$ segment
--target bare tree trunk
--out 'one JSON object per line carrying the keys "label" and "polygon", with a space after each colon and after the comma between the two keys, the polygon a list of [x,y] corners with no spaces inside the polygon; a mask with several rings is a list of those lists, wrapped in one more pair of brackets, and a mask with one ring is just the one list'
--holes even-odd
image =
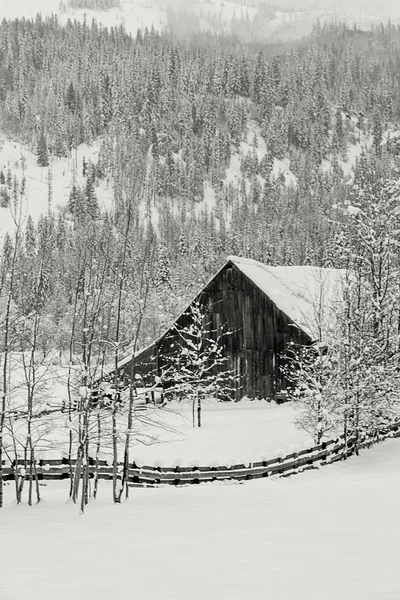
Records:
{"label": "bare tree trunk", "polygon": [[197,422],[199,429],[201,426],[201,397],[199,393],[197,393],[197,418],[198,424]]}
{"label": "bare tree trunk", "polygon": [[38,504],[40,501],[40,493],[38,479],[35,456],[34,447],[32,443],[32,438],[30,438],[30,451],[29,474],[29,485],[28,502],[29,506],[32,506],[33,486],[33,481],[35,481],[36,498]]}
{"label": "bare tree trunk", "polygon": [[99,474],[99,457],[101,446],[101,423],[100,416],[98,413],[97,418],[97,434],[96,455],[95,464],[94,485],[94,489],[93,494],[95,500],[97,497],[98,486]]}
{"label": "bare tree trunk", "polygon": [[86,446],[84,449],[84,456],[82,461],[83,463],[82,484],[81,495],[81,499],[80,510],[81,514],[84,514],[85,506],[88,501],[88,467],[89,469],[88,461],[88,457],[86,453]]}
{"label": "bare tree trunk", "polygon": [[86,501],[86,493],[87,471],[87,458],[86,456],[83,460],[83,476],[82,480],[81,499],[80,510],[81,514],[84,514],[84,512]]}
{"label": "bare tree trunk", "polygon": [[347,458],[348,446],[348,412],[347,407],[344,412],[344,457]]}
{"label": "bare tree trunk", "polygon": [[124,487],[125,485],[125,496],[127,500],[129,496],[129,451],[131,431],[133,423],[133,379],[130,383],[129,398],[128,417],[126,439],[125,437],[124,458],[123,469],[119,494],[119,501],[120,503]]}
{"label": "bare tree trunk", "polygon": [[72,497],[73,502],[76,503],[78,498],[78,494],[81,474],[82,460],[83,459],[82,454],[82,449],[81,444],[79,444],[73,478],[73,482]]}
{"label": "bare tree trunk", "polygon": [[359,456],[359,448],[360,426],[360,412],[358,394],[357,392],[357,400],[355,414],[355,424],[354,422],[355,428],[354,426],[355,443],[354,450],[356,455]]}
{"label": "bare tree trunk", "polygon": [[89,411],[90,409],[87,403],[84,408],[83,431],[83,438],[81,442],[82,466],[83,466],[82,477],[81,502],[80,509],[82,515],[88,502],[88,492],[89,470]]}
{"label": "bare tree trunk", "polygon": [[121,270],[119,274],[118,299],[116,319],[115,350],[114,392],[114,400],[112,406],[112,425],[113,447],[113,499],[115,503],[120,502],[121,498],[121,491],[117,491],[118,467],[117,425],[116,420],[116,413],[117,409],[116,404],[119,386],[119,344],[121,320],[122,298],[124,286],[128,240],[131,218],[131,206],[129,203],[123,250],[123,255],[121,265]]}
{"label": "bare tree trunk", "polygon": [[72,464],[73,442],[72,421],[73,403],[71,387],[71,380],[73,356],[74,340],[75,333],[78,298],[78,288],[75,292],[74,305],[74,309],[69,347],[69,359],[67,383],[68,403],[68,409],[69,433],[68,454],[68,458],[70,481],[69,497],[73,497],[74,483],[74,470]]}
{"label": "bare tree trunk", "polygon": [[3,439],[4,433],[6,414],[6,405],[8,386],[8,366],[10,349],[9,345],[10,341],[11,309],[12,294],[14,285],[17,255],[20,239],[20,224],[17,224],[17,228],[15,236],[15,243],[10,268],[10,279],[8,292],[6,309],[3,323],[4,333],[3,362],[2,368],[3,374],[3,387],[1,393],[0,426],[0,509],[3,505],[3,454],[4,443]]}
{"label": "bare tree trunk", "polygon": [[11,435],[13,444],[14,458],[14,477],[15,485],[16,497],[17,505],[21,503],[23,484],[24,486],[25,477],[22,477],[19,471],[19,461],[13,426],[11,416],[9,419],[9,428]]}
{"label": "bare tree trunk", "polygon": [[[144,302],[140,306],[139,310],[140,312],[133,345],[132,356],[131,379],[129,389],[129,401],[127,425],[127,431],[125,439],[123,469],[119,500],[121,500],[124,486],[125,486],[125,498],[129,499],[129,454],[131,435],[133,423],[133,402],[134,398],[133,393],[135,370],[135,358],[139,336],[141,330],[145,308],[148,296],[150,285],[150,281],[148,276],[145,281],[145,260],[142,265],[140,284],[140,299]],[[150,249],[149,254],[146,250],[145,257],[149,256],[149,264],[152,264],[154,254],[154,250]],[[150,238],[148,243],[153,244]]]}
{"label": "bare tree trunk", "polygon": [[35,479],[36,497],[37,503],[39,503],[41,499],[39,486],[39,482],[37,470],[36,461],[35,457],[33,457],[34,459],[34,475]]}
{"label": "bare tree trunk", "polygon": [[90,481],[89,472],[89,465],[90,461],[89,450],[89,413],[87,416],[88,421],[87,424],[86,433],[85,448],[86,464],[85,481],[84,479],[85,487],[85,493],[84,500],[86,505],[88,504],[89,492],[89,479]]}
{"label": "bare tree trunk", "polygon": [[112,437],[113,459],[113,480],[112,478],[113,485],[113,499],[114,503],[119,503],[119,493],[117,489],[118,477],[118,460],[117,431],[116,413],[115,398],[112,407]]}
{"label": "bare tree trunk", "polygon": [[33,478],[33,470],[32,455],[32,451],[31,440],[30,443],[30,450],[29,471],[29,478],[28,499],[28,505],[32,507],[32,498]]}

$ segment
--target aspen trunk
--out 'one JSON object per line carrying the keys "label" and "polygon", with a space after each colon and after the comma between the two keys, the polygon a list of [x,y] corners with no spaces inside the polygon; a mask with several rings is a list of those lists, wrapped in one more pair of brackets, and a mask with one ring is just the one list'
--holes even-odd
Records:
{"label": "aspen trunk", "polygon": [[112,435],[113,457],[113,499],[114,503],[119,503],[119,494],[117,490],[118,472],[118,459],[117,436],[116,409],[115,404],[115,400],[114,399],[112,410]]}
{"label": "aspen trunk", "polygon": [[84,514],[85,506],[87,504],[88,482],[88,457],[85,451],[85,454],[83,458],[83,471],[82,478],[81,497],[80,510],[81,514]]}
{"label": "aspen trunk", "polygon": [[36,459],[35,458],[34,467],[34,473],[35,481],[36,495],[37,503],[39,503],[41,499],[40,495],[39,482],[38,476],[36,463]]}
{"label": "aspen trunk", "polygon": [[96,447],[95,470],[94,479],[93,496],[95,500],[97,497],[98,486],[99,474],[99,457],[101,446],[101,423],[100,416],[98,413],[97,418],[97,443]]}
{"label": "aspen trunk", "polygon": [[[14,477],[16,492],[16,498],[17,504],[21,503],[23,485],[26,477],[22,477],[19,473],[19,463],[16,443],[11,418],[10,419],[10,429],[12,436],[13,441],[14,461]],[[25,469],[26,467],[26,461],[25,463]]]}
{"label": "aspen trunk", "polygon": [[7,303],[2,328],[4,332],[4,338],[3,363],[2,367],[3,381],[3,388],[1,394],[0,423],[0,508],[3,507],[3,438],[6,415],[6,402],[8,386],[8,362],[10,349],[9,344],[11,313],[11,306],[12,294],[14,283],[17,255],[20,239],[21,226],[18,222],[15,236],[15,240],[10,272],[10,280],[7,298]]}
{"label": "aspen trunk", "polygon": [[120,502],[122,497],[124,486],[125,488],[125,498],[128,499],[129,497],[129,451],[131,431],[133,422],[133,380],[131,380],[130,385],[129,403],[128,414],[127,431],[125,440],[123,469],[120,488],[119,493],[119,500]]}
{"label": "aspen trunk", "polygon": [[346,408],[344,415],[344,456],[345,460],[347,458],[348,446],[348,413]]}
{"label": "aspen trunk", "polygon": [[73,477],[73,484],[72,499],[74,503],[76,503],[78,498],[78,494],[81,474],[82,460],[82,450],[81,445],[78,449],[76,462],[75,469]]}
{"label": "aspen trunk", "polygon": [[201,398],[199,394],[198,393],[197,402],[197,418],[198,424],[197,422],[199,429],[201,426]]}

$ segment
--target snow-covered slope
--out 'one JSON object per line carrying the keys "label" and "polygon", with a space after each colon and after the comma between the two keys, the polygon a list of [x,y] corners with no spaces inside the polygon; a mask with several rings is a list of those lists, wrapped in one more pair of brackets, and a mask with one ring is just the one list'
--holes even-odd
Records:
{"label": "snow-covered slope", "polygon": [[206,484],[184,488],[131,489],[131,500],[120,505],[111,505],[111,490],[108,483],[101,482],[98,500],[90,502],[84,517],[78,517],[78,507],[66,502],[69,482],[50,483],[41,489],[44,500],[38,507],[15,506],[12,501],[14,483],[6,487],[6,507],[0,510],[1,533],[0,556],[1,571],[0,596],[2,600],[105,600],[135,597],[141,600],[242,600],[246,598],[256,600],[398,600],[400,593],[399,553],[400,549],[400,440],[389,440],[346,461],[286,479],[261,480],[238,485]]}
{"label": "snow-covered slope", "polygon": [[[97,163],[100,141],[96,142],[90,147],[85,144],[80,145],[70,158],[58,158],[52,157],[49,167],[40,167],[37,163],[37,157],[24,145],[9,139],[0,133],[0,168],[6,176],[9,170],[12,178],[16,177],[20,184],[25,176],[26,181],[25,194],[21,209],[21,219],[24,224],[29,213],[36,222],[41,214],[46,214],[49,208],[49,173],[51,181],[51,200],[50,205],[52,210],[67,203],[73,180],[73,173],[75,169],[77,185],[84,186],[85,178],[82,173],[82,167],[83,157],[88,162]],[[95,190],[100,207],[110,207],[113,193],[112,183],[104,179]],[[14,224],[13,215],[9,208],[0,208],[0,241],[4,235],[6,231],[12,231]]]}

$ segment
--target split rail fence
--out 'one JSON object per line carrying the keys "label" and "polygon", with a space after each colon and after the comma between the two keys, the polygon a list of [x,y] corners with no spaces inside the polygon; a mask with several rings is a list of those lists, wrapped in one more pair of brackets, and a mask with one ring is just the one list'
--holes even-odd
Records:
{"label": "split rail fence", "polygon": [[[313,447],[290,453],[283,457],[276,457],[268,460],[258,461],[247,464],[236,464],[232,466],[195,466],[155,467],[147,466],[139,467],[134,463],[130,464],[129,479],[129,485],[133,487],[154,487],[167,484],[177,486],[207,482],[232,480],[243,481],[273,476],[289,476],[309,469],[313,469],[342,460],[353,454],[356,450],[368,447],[389,437],[400,437],[400,422],[396,422],[383,428],[373,435],[361,437],[356,444],[355,439],[349,438],[346,445],[343,434],[334,440],[325,441]],[[69,479],[71,470],[75,465],[76,460],[60,459],[41,459],[37,465],[38,480],[56,480]],[[97,462],[98,479],[111,480],[113,475],[113,469],[103,459]],[[14,479],[14,467],[3,467],[3,479],[8,480]],[[96,470],[96,463],[95,459],[90,459],[89,464],[90,478],[94,478]]]}

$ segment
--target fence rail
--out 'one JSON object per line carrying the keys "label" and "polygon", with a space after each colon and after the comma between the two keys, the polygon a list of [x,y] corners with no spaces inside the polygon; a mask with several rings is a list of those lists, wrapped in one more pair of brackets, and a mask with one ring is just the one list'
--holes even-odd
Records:
{"label": "fence rail", "polygon": [[[300,472],[329,464],[346,458],[355,452],[356,440],[351,437],[346,444],[343,434],[337,438],[297,452],[292,452],[283,457],[275,457],[268,460],[251,462],[247,464],[237,464],[229,467],[224,465],[216,466],[194,466],[156,467],[146,466],[140,467],[132,463],[129,470],[129,485],[133,487],[140,487],[164,485],[181,485],[196,484],[207,482],[233,480],[242,481],[273,476],[287,477]],[[76,465],[76,459],[72,459],[70,464],[67,458],[61,459],[43,459],[39,461],[36,467],[39,480],[54,480],[69,479],[71,469]],[[357,448],[362,449],[390,437],[400,437],[400,422],[396,422],[383,428],[373,435],[361,437],[358,441]],[[98,460],[97,465],[99,479],[111,480],[113,475],[113,468],[103,460]],[[3,479],[12,480],[15,476],[15,468],[3,466]],[[94,478],[96,469],[96,462],[92,457],[88,464],[90,478]],[[30,477],[27,472],[25,478]]]}

